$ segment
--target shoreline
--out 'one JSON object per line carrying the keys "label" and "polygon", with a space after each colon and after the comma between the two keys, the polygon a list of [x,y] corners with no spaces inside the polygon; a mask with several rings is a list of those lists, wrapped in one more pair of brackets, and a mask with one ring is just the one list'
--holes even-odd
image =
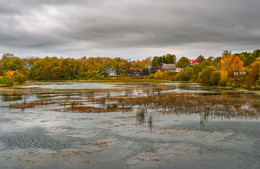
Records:
{"label": "shoreline", "polygon": [[240,88],[232,88],[238,91],[246,92],[258,94],[256,95],[260,96],[260,90],[251,90]]}

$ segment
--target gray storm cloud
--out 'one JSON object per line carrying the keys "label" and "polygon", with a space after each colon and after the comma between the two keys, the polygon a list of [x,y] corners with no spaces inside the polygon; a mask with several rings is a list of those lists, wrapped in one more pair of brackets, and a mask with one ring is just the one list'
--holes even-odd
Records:
{"label": "gray storm cloud", "polygon": [[259,48],[260,44],[260,11],[258,8],[260,5],[260,0],[220,0],[216,1],[210,0],[166,0],[162,1],[156,0],[111,0],[107,1],[103,0],[88,1],[80,0],[76,1],[72,0],[0,0],[0,52],[11,52],[19,56],[26,56],[30,55],[39,56],[51,55],[76,57],[85,56],[109,56],[114,57],[119,56],[127,58],[144,58],[149,56],[160,55],[167,53],[174,53],[178,56],[196,57],[200,54],[207,56],[212,55],[216,56],[226,49],[237,51],[251,50]]}

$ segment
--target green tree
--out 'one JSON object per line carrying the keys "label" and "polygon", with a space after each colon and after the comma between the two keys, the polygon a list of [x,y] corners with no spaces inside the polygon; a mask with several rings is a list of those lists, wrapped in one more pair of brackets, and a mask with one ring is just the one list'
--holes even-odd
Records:
{"label": "green tree", "polygon": [[220,63],[220,62],[222,58],[221,57],[218,57],[214,58],[214,59],[211,64],[211,66],[214,66],[218,68],[219,70],[221,66]]}
{"label": "green tree", "polygon": [[186,57],[181,57],[181,59],[177,62],[177,66],[180,68],[184,68],[189,65],[189,61],[190,62],[188,58]]}
{"label": "green tree", "polygon": [[192,67],[187,67],[183,69],[179,74],[177,79],[181,81],[188,81],[192,79],[194,74],[193,69]]}
{"label": "green tree", "polygon": [[201,72],[199,76],[200,80],[201,83],[209,85],[211,84],[211,76],[213,72],[217,70],[218,69],[214,66],[208,66],[207,68],[203,69],[203,71]]}
{"label": "green tree", "polygon": [[172,54],[166,54],[166,62],[169,64],[174,64],[176,60],[176,56]]}
{"label": "green tree", "polygon": [[227,84],[228,80],[228,72],[221,72],[221,78],[219,83],[221,86],[225,86]]}
{"label": "green tree", "polygon": [[3,71],[14,71],[18,70],[24,72],[25,72],[25,68],[22,63],[22,60],[20,58],[16,57],[10,57],[12,58],[8,58],[4,61],[3,66]]}
{"label": "green tree", "polygon": [[260,59],[256,59],[256,60],[250,67],[248,71],[248,72],[247,78],[249,82],[249,85],[256,85],[256,82],[259,80],[260,76]]}
{"label": "green tree", "polygon": [[223,58],[227,57],[231,55],[231,49],[230,51],[226,50],[225,49],[222,53],[222,56]]}
{"label": "green tree", "polygon": [[149,69],[147,68],[143,68],[141,72],[141,75],[145,75],[145,76],[149,75]]}
{"label": "green tree", "polygon": [[27,78],[25,74],[19,71],[16,71],[14,74],[13,80],[14,82],[18,82],[20,84],[25,83],[26,79]]}
{"label": "green tree", "polygon": [[197,57],[197,62],[200,63],[201,63],[207,59],[203,58],[205,57],[201,55]]}
{"label": "green tree", "polygon": [[12,79],[6,78],[8,77],[2,77],[4,78],[0,78],[0,84],[2,84],[8,86],[12,86],[13,84],[13,83]]}
{"label": "green tree", "polygon": [[214,71],[211,75],[210,80],[211,80],[210,84],[213,85],[218,85],[221,78],[221,71],[219,70]]}
{"label": "green tree", "polygon": [[254,62],[256,58],[254,56],[250,55],[251,56],[246,57],[246,59],[244,63],[245,63],[245,66],[249,66]]}

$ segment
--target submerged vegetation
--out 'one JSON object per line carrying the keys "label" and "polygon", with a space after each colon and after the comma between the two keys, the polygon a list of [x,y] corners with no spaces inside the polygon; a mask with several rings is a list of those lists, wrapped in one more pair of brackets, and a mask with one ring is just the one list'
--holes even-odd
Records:
{"label": "submerged vegetation", "polygon": [[[259,96],[251,92],[234,90],[230,87],[211,87],[190,83],[114,83],[115,88],[109,88],[114,85],[93,83],[91,87],[98,86],[102,88],[88,89],[80,89],[81,83],[56,83],[42,88],[37,85],[7,89],[2,89],[0,93],[0,110],[1,115],[0,122],[1,129],[0,146],[1,151],[0,158],[1,167],[4,163],[13,164],[19,168],[20,162],[27,161],[24,165],[31,167],[55,168],[58,159],[62,169],[66,165],[70,168],[86,167],[96,165],[98,169],[101,164],[111,162],[113,168],[116,161],[123,161],[122,168],[129,166],[128,164],[135,164],[137,168],[142,168],[142,163],[147,162],[151,166],[164,166],[170,162],[170,167],[181,158],[187,161],[192,158],[200,160],[212,158],[206,162],[213,163],[220,161],[216,156],[228,155],[227,157],[236,157],[234,164],[243,159],[242,163],[258,156],[258,152],[253,150],[258,150],[259,130],[260,102]],[[91,83],[83,83],[85,85],[91,86]],[[49,165],[45,167],[45,162]],[[222,159],[227,160],[226,156]]]}
{"label": "submerged vegetation", "polygon": [[[162,113],[179,114],[199,114],[203,112],[203,116],[222,117],[228,118],[240,116],[243,117],[259,117],[260,109],[259,100],[252,96],[250,97],[242,97],[243,94],[236,92],[229,93],[229,91],[222,91],[222,93],[215,92],[207,93],[202,92],[194,93],[180,93],[162,92],[169,90],[166,86],[151,86],[148,88],[147,86],[139,87],[139,90],[143,90],[144,95],[134,97],[131,95],[131,91],[129,88],[124,97],[123,96],[111,97],[109,92],[114,90],[104,90],[101,92],[108,92],[108,94],[102,94],[102,97],[96,98],[89,97],[85,98],[79,97],[55,98],[47,98],[43,97],[38,100],[30,101],[23,100],[22,102],[13,103],[8,106],[2,106],[2,108],[17,109],[25,110],[50,105],[56,105],[61,107],[54,111],[66,112],[89,113],[99,113],[125,111],[133,111],[138,107],[136,114],[140,122],[144,121],[147,109]],[[81,94],[92,92],[87,90],[81,90]],[[56,94],[63,95],[62,91],[57,91]],[[69,91],[64,91],[64,94],[68,93]],[[75,92],[72,89],[70,92]],[[42,90],[42,94],[44,94]]]}
{"label": "submerged vegetation", "polygon": [[[231,51],[223,51],[222,56],[216,57],[217,58],[209,57],[207,59],[200,55],[196,60],[190,60],[183,56],[178,62],[175,55],[169,54],[162,56],[151,57],[141,60],[132,61],[121,58],[93,57],[88,58],[84,57],[79,59],[50,57],[42,58],[33,57],[23,58],[15,57],[11,54],[4,54],[0,62],[0,86],[11,86],[14,84],[21,84],[28,80],[98,80],[121,81],[153,81],[162,80],[199,82],[205,85],[215,85],[239,87],[259,90],[260,86],[259,69],[260,71],[260,48],[250,53],[251,52],[246,52],[231,54]],[[167,69],[162,68],[164,64],[173,65],[177,65],[177,68]]]}

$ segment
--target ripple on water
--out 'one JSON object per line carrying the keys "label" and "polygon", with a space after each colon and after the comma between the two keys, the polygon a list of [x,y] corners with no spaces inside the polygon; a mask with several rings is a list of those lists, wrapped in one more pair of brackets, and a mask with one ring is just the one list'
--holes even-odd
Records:
{"label": "ripple on water", "polygon": [[3,144],[10,148],[20,148],[24,149],[29,148],[46,148],[54,150],[58,150],[67,148],[71,147],[73,142],[78,140],[77,138],[69,137],[65,137],[59,136],[61,137],[55,137],[51,135],[44,129],[40,127],[34,127],[24,131],[18,132],[9,133],[1,137],[0,140]]}

